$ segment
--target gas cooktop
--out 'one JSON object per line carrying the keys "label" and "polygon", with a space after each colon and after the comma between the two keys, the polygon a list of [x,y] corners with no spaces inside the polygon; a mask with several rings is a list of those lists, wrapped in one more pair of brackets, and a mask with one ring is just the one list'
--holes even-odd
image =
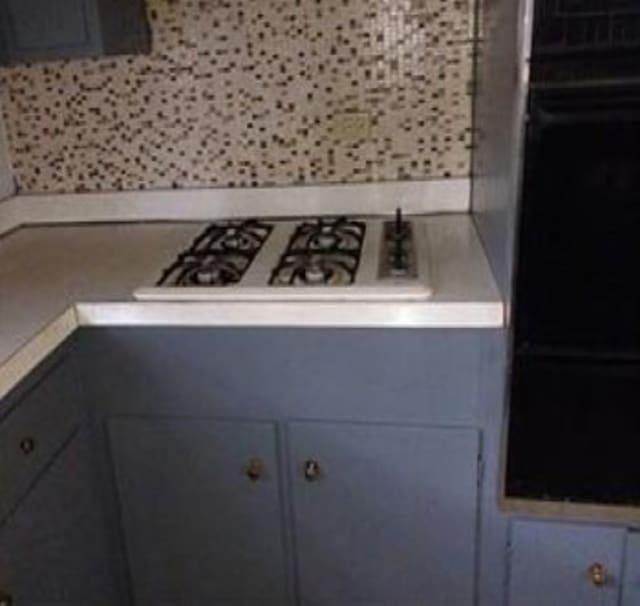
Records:
{"label": "gas cooktop", "polygon": [[166,265],[150,283],[134,292],[137,299],[150,300],[394,300],[398,299],[423,300],[430,296],[426,230],[419,220],[406,220],[399,211],[393,220],[342,217],[298,220],[266,221],[255,219],[216,222],[203,227],[194,227],[194,239]]}

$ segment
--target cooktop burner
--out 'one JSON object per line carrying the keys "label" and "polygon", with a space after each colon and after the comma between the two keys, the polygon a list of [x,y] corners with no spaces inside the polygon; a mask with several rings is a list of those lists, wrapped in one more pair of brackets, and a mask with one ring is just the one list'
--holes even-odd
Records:
{"label": "cooktop burner", "polygon": [[273,226],[256,220],[214,223],[197,237],[188,249],[180,254],[174,263],[165,270],[157,284],[159,286],[224,286],[236,284],[240,281],[271,233]]}
{"label": "cooktop burner", "polygon": [[276,266],[271,273],[269,284],[275,286],[343,286],[353,284],[358,270],[366,229],[364,222],[343,218],[334,219],[320,219],[314,222],[304,222],[297,226]]}

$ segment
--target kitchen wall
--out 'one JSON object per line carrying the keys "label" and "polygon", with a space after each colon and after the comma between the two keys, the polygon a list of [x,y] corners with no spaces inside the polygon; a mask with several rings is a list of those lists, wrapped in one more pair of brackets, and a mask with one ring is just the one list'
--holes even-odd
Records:
{"label": "kitchen wall", "polygon": [[14,187],[13,175],[10,160],[9,148],[4,121],[1,116],[1,111],[0,114],[0,201],[13,193]]}
{"label": "kitchen wall", "polygon": [[473,171],[472,207],[475,219],[505,301],[509,305],[514,264],[518,201],[520,185],[525,106],[528,87],[526,66],[529,57],[533,0],[482,0],[480,4],[478,29],[479,33],[475,111],[475,131]]}
{"label": "kitchen wall", "polygon": [[227,186],[251,186],[437,178],[467,176],[470,170],[471,102],[468,89],[472,73],[473,0],[147,0],[155,45],[151,55],[61,62],[15,67],[0,71],[0,90],[18,185],[22,192],[51,192]]}

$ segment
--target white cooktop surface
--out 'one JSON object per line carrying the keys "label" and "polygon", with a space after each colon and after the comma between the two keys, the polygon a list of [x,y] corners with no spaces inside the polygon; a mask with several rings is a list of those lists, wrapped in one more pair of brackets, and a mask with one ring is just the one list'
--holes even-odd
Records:
{"label": "white cooktop surface", "polygon": [[156,285],[164,270],[174,262],[180,253],[186,250],[197,236],[203,232],[209,224],[195,224],[190,238],[186,239],[181,249],[173,251],[166,261],[134,294],[135,299],[153,301],[426,301],[432,294],[429,262],[430,254],[426,227],[424,219],[406,219],[412,226],[414,236],[416,277],[380,277],[384,219],[360,219],[367,225],[358,270],[353,284],[340,286],[332,285],[313,285],[275,286],[269,284],[270,277],[280,258],[285,251],[293,233],[302,220],[268,221],[274,228],[241,280],[235,284],[224,286],[188,286]]}

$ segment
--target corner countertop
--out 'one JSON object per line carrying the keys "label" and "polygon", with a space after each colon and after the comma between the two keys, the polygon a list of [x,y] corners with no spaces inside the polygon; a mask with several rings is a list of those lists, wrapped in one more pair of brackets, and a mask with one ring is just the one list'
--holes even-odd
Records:
{"label": "corner countertop", "polygon": [[193,223],[177,222],[93,224],[22,227],[0,239],[0,398],[4,395],[58,345],[80,326],[214,326],[328,326],[422,328],[437,327],[499,327],[503,325],[503,304],[469,214],[429,216],[426,221],[431,251],[431,269],[435,294],[427,302],[346,302],[326,303],[307,302],[277,303],[261,302],[187,303],[136,302],[132,292],[161,269],[168,262],[167,254],[183,247],[193,229]]}

